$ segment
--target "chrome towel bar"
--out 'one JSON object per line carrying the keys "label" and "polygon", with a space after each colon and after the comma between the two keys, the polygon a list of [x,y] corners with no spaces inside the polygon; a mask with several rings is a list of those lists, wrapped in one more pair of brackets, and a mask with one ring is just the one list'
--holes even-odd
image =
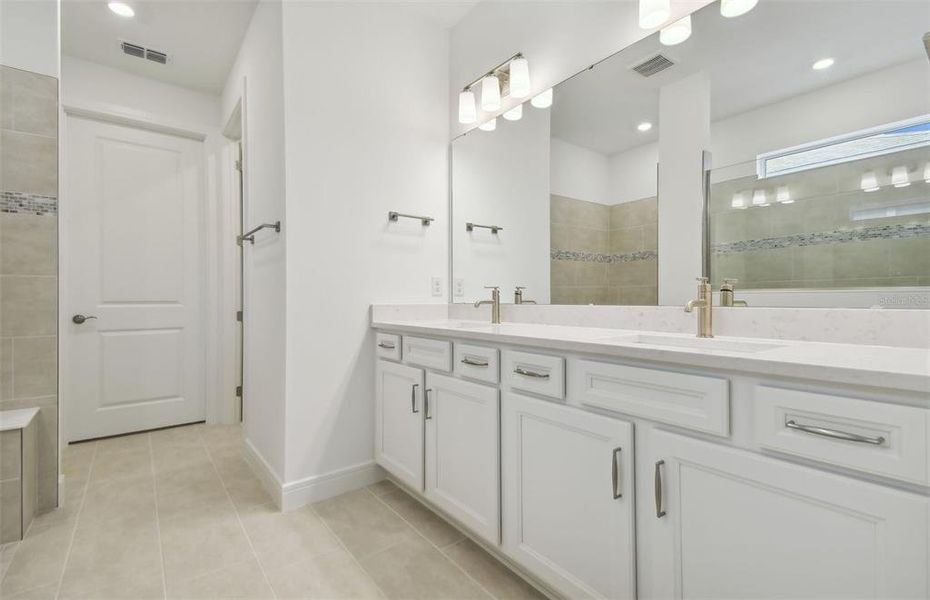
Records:
{"label": "chrome towel bar", "polygon": [[278,234],[281,230],[281,221],[277,221],[274,223],[264,223],[237,237],[237,243],[241,246],[243,241],[247,240],[253,244],[255,243],[255,233],[266,228],[273,228]]}
{"label": "chrome towel bar", "polygon": [[466,224],[466,231],[470,232],[477,228],[485,229],[489,229],[492,234],[497,234],[498,232],[503,230],[503,226],[491,225],[484,225],[468,222]]}
{"label": "chrome towel bar", "polygon": [[435,220],[434,218],[427,216],[421,216],[401,213],[394,211],[390,211],[388,214],[389,221],[397,222],[400,217],[416,219],[421,221],[422,225],[426,226],[430,225],[431,221]]}

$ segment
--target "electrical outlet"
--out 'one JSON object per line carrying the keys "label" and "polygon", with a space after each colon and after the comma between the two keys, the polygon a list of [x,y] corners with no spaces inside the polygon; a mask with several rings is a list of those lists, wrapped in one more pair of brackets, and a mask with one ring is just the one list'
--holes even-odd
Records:
{"label": "electrical outlet", "polygon": [[442,279],[439,277],[431,277],[430,281],[431,289],[432,296],[437,297],[441,297],[443,292],[442,291]]}
{"label": "electrical outlet", "polygon": [[456,278],[454,281],[454,297],[464,297],[465,293],[464,288],[464,278]]}

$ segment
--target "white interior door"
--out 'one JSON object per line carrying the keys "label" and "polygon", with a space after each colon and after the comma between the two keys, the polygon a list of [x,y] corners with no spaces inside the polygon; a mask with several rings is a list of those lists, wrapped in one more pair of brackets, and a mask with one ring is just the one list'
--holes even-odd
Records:
{"label": "white interior door", "polygon": [[[71,116],[67,120],[65,161],[67,210],[62,224],[64,243],[63,268],[67,270],[63,307],[67,320],[63,330],[65,358],[65,405],[69,442],[202,420],[205,413],[203,371],[203,339],[201,300],[202,260],[201,239],[203,209],[202,142],[179,137]],[[74,323],[73,314],[88,317],[83,323]]]}

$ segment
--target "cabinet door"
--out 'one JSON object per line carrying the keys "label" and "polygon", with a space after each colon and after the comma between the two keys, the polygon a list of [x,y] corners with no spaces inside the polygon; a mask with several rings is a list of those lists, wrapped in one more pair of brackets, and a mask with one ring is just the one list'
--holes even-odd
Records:
{"label": "cabinet door", "polygon": [[500,458],[499,435],[499,391],[495,388],[468,382],[446,376],[429,373],[427,377],[427,392],[424,411],[426,438],[426,496],[439,507],[477,534],[495,545],[500,543]]}
{"label": "cabinet door", "polygon": [[633,458],[633,427],[631,423],[512,393],[505,393],[502,402],[503,545],[507,554],[567,598],[601,598],[622,599],[635,597]]}
{"label": "cabinet door", "polygon": [[376,423],[375,460],[396,478],[417,490],[423,490],[424,448],[423,425],[423,370],[378,359],[376,373]]}
{"label": "cabinet door", "polygon": [[[654,459],[665,463],[647,465],[656,484],[649,494],[659,498],[649,531],[639,530],[650,538],[648,597],[667,598],[877,598],[927,598],[928,499],[919,495],[824,472],[743,451],[665,432],[655,432],[652,444]],[[652,498],[644,498],[642,510],[652,510]]]}

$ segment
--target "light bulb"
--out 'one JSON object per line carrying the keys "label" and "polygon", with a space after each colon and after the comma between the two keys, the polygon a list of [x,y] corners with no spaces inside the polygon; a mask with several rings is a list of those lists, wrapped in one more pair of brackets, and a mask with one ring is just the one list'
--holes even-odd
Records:
{"label": "light bulb", "polygon": [[553,92],[551,88],[550,88],[542,92],[531,99],[531,106],[538,108],[547,108],[551,106],[553,102]]}
{"label": "light bulb", "polygon": [[759,1],[757,0],[721,0],[720,12],[722,16],[729,18],[737,17],[746,13],[753,9]]}
{"label": "light bulb", "polygon": [[135,15],[134,9],[130,6],[122,2],[113,1],[108,3],[108,8],[113,12],[118,15],[122,17],[129,18]]}
{"label": "light bulb", "polygon": [[795,201],[791,198],[790,191],[788,186],[779,186],[776,190],[776,201],[783,204],[789,204]]}
{"label": "light bulb", "polygon": [[741,209],[746,208],[746,200],[744,194],[740,193],[737,193],[733,195],[731,202],[731,207],[735,209]]}
{"label": "light bulb", "polygon": [[520,104],[503,113],[503,118],[510,121],[516,121],[521,119],[523,112],[522,108],[522,104]]}
{"label": "light bulb", "polygon": [[864,173],[861,177],[860,186],[864,192],[871,192],[878,191],[880,188],[875,172],[872,171]]}
{"label": "light bulb", "polygon": [[679,44],[685,41],[691,36],[692,32],[691,16],[688,15],[660,30],[660,41],[663,45],[672,46]]}
{"label": "light bulb", "polygon": [[496,118],[492,118],[492,119],[483,123],[479,125],[479,129],[483,131],[494,131],[496,128]]}
{"label": "light bulb", "polygon": [[835,60],[832,58],[823,58],[818,60],[812,64],[812,70],[823,70],[827,69],[831,67],[835,64]]}
{"label": "light bulb", "polygon": [[527,59],[520,57],[510,61],[510,84],[509,95],[514,98],[521,99],[529,96],[531,86]]}
{"label": "light bulb", "polygon": [[641,132],[646,132],[652,129],[653,126],[651,122],[643,122],[637,125],[637,130]]}
{"label": "light bulb", "polygon": [[501,102],[500,87],[498,77],[494,75],[487,75],[482,79],[481,88],[481,107],[484,112],[494,112],[500,110],[501,106]]}
{"label": "light bulb", "polygon": [[908,174],[908,170],[906,166],[898,166],[893,168],[892,175],[892,183],[895,188],[901,188],[909,186],[910,182]]}
{"label": "light bulb", "polygon": [[923,173],[923,178],[926,183],[930,183],[930,162],[929,162],[925,165]]}
{"label": "light bulb", "polygon": [[752,202],[753,206],[767,206],[769,205],[767,197],[765,190],[753,190]]}
{"label": "light bulb", "polygon": [[475,122],[477,118],[477,114],[474,93],[469,89],[462,91],[459,95],[459,114],[458,119],[460,124],[470,124]]}
{"label": "light bulb", "polygon": [[643,29],[652,29],[664,23],[670,17],[670,0],[639,0],[639,26]]}

